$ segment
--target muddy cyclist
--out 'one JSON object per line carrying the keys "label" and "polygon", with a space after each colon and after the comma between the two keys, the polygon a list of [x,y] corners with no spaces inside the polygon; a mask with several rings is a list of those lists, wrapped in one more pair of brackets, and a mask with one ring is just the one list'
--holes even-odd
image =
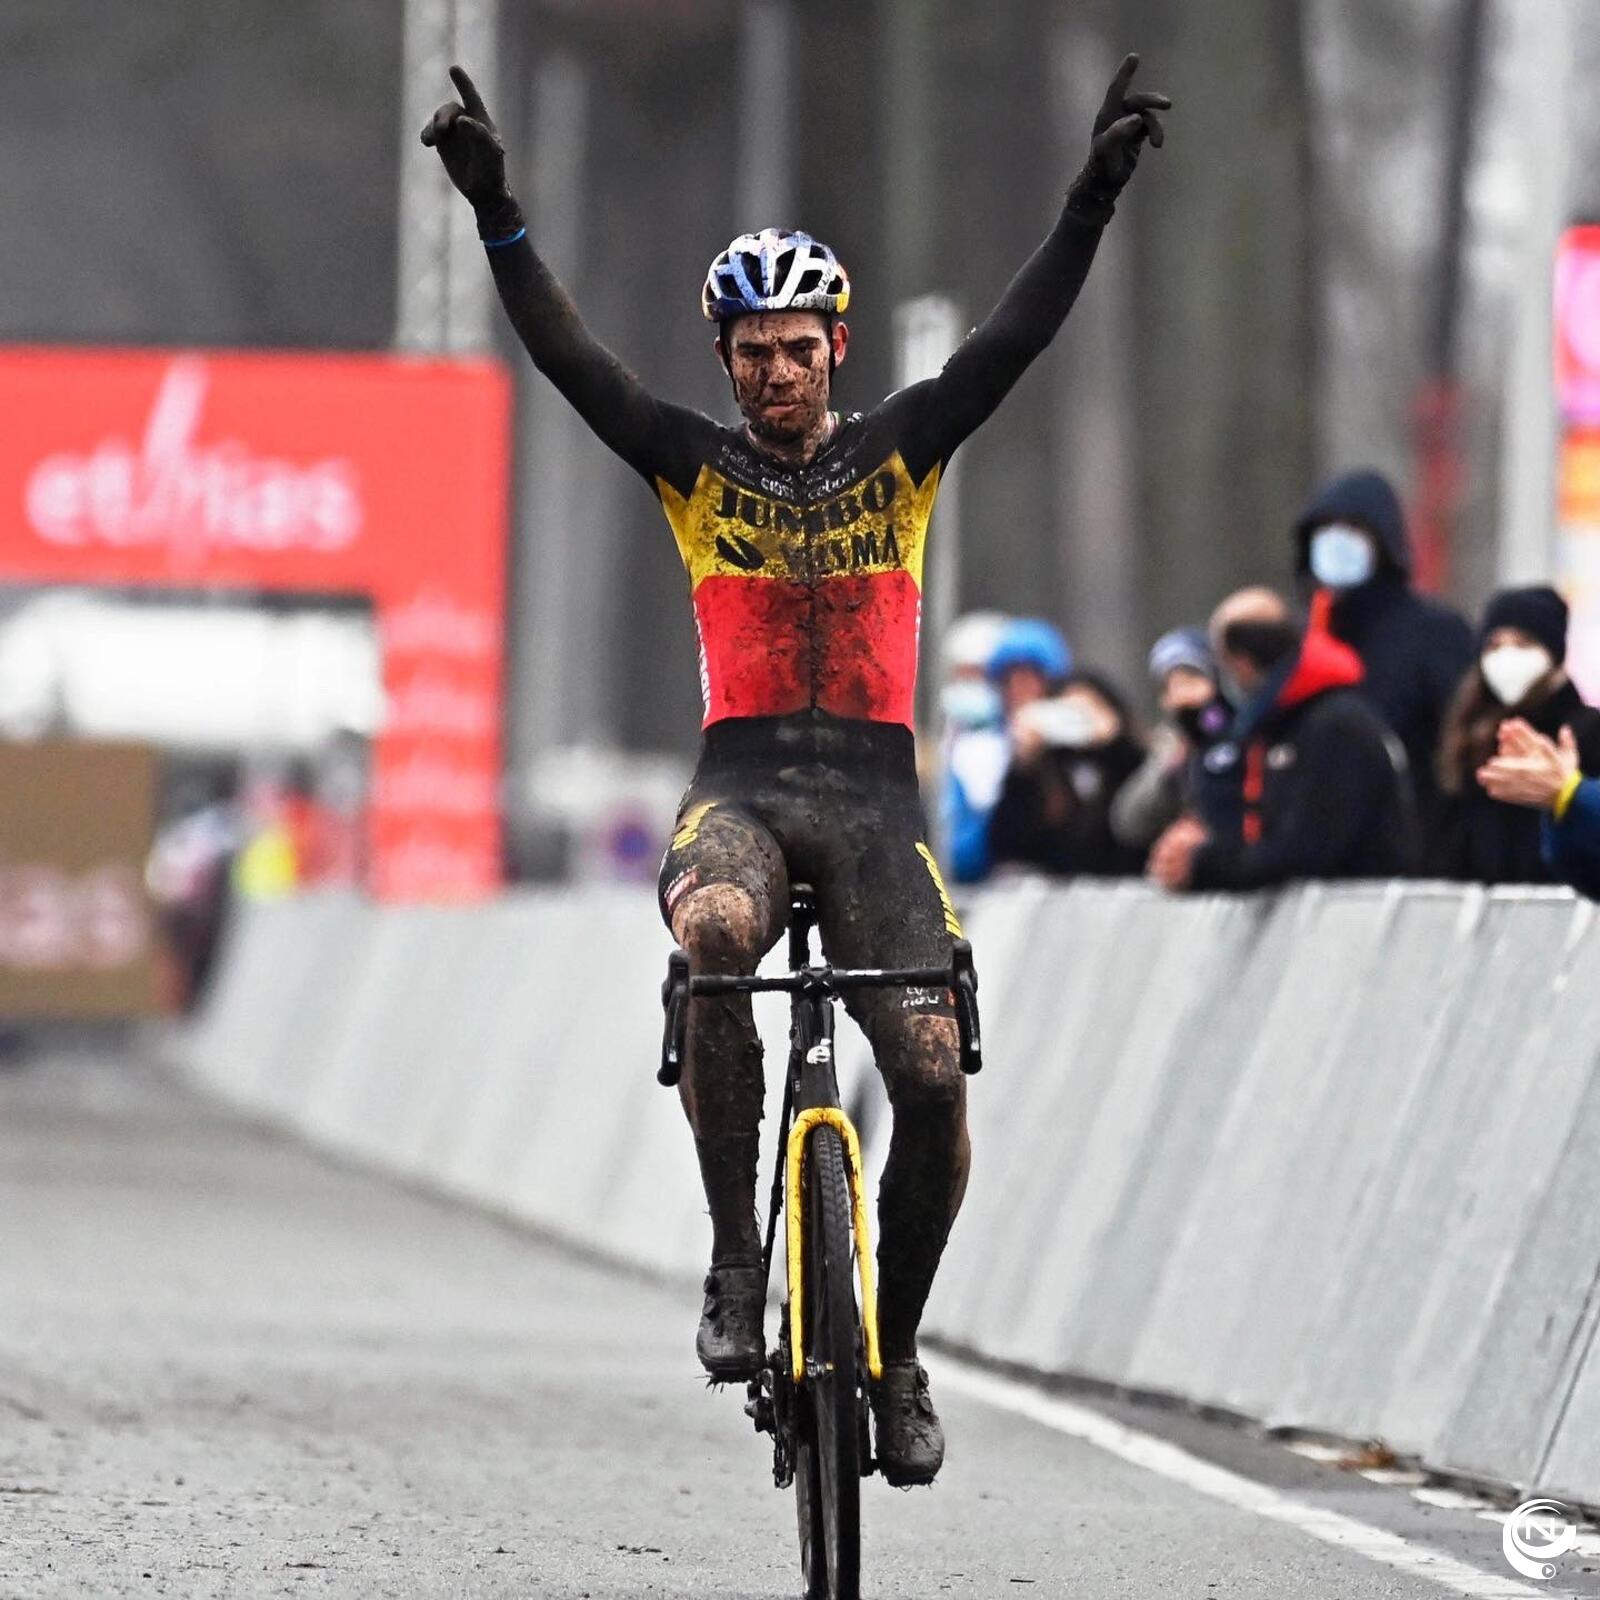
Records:
{"label": "muddy cyclist", "polygon": [[[461,99],[441,106],[422,133],[473,208],[502,304],[535,365],[659,499],[688,575],[705,705],[702,753],[661,870],[661,913],[698,973],[749,973],[782,933],[792,879],[815,886],[826,958],[849,967],[947,966],[960,926],[924,837],[912,732],[925,534],[943,470],[1054,336],[1072,306],[1145,141],[1160,146],[1165,96],[1131,90],[1138,57],[1126,58],[1093,123],[1089,153],[1049,234],[937,377],[897,392],[863,415],[831,410],[834,374],[848,355],[850,281],[833,249],[803,232],[771,227],[737,237],[712,261],[700,298],[743,425],[730,427],[652,396],[586,329],[572,301],[536,253],[507,179],[503,142],[465,71],[450,72]],[[966,1184],[969,1150],[955,1020],[946,991],[861,991],[849,1005],[871,1043],[893,1110],[892,1138],[879,1196],[879,1298],[884,1375],[870,1393],[880,1470],[899,1486],[931,1482],[943,1461],[944,1437],[917,1354],[917,1327]],[[714,1233],[697,1354],[713,1380],[747,1380],[764,1362],[761,1251],[756,1208],[757,1146],[764,1096],[762,1052],[747,999],[693,1001],[681,1094],[695,1142]]]}

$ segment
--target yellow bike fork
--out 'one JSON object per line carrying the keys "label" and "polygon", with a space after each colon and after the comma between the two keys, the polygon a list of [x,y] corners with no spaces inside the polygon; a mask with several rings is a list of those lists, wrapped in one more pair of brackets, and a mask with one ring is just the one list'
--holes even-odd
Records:
{"label": "yellow bike fork", "polygon": [[882,1377],[873,1258],[871,1254],[864,1171],[858,1134],[842,1108],[826,1106],[809,1108],[797,1114],[788,1136],[786,1150],[787,1207],[786,1233],[792,1378],[796,1385],[804,1381],[804,1215],[802,1207],[803,1168],[807,1141],[817,1127],[825,1125],[835,1128],[846,1148],[853,1228],[859,1272],[866,1359],[869,1375],[875,1380]]}

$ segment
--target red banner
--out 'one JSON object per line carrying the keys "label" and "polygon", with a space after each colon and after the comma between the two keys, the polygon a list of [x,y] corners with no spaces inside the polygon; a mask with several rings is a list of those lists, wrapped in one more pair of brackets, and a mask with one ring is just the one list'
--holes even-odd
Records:
{"label": "red banner", "polygon": [[0,434],[0,580],[367,593],[377,610],[389,707],[376,750],[372,804],[373,888],[390,899],[462,898],[490,892],[500,881],[499,744],[509,387],[494,363],[348,355],[20,350],[0,352],[0,391],[7,395],[7,426]]}

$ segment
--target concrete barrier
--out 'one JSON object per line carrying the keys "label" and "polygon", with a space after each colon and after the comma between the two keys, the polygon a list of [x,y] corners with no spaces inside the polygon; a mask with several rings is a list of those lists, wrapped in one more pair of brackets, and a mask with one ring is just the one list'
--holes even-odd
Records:
{"label": "concrete barrier", "polygon": [[[1274,1426],[1381,1439],[1445,1472],[1600,1503],[1600,917],[1565,894],[1415,885],[1310,886],[1275,897],[1168,900],[1136,884],[996,886],[964,907],[979,959],[989,1067],[970,1087],[975,1173],[928,1310],[927,1331],[993,1358],[1235,1410]],[[666,939],[647,894],[617,889],[518,893],[484,908],[378,908],[338,895],[243,910],[210,1005],[179,1042],[195,1074],[228,1098],[340,1151],[506,1212],[608,1255],[687,1278],[704,1267],[710,1233],[681,1107],[654,1084]],[[841,1017],[840,1056],[868,1134],[869,1169],[880,1170],[889,1130],[859,1036]],[[776,1002],[757,1012],[770,1059],[761,1198],[771,1170],[787,1016]]]}

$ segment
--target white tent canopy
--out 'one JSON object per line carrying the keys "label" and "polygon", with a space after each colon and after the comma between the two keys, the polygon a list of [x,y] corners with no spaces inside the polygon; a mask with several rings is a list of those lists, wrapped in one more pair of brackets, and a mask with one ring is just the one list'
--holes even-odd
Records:
{"label": "white tent canopy", "polygon": [[191,750],[245,749],[309,753],[339,731],[371,736],[382,723],[383,703],[380,651],[371,618],[315,611],[286,615],[235,607],[135,604],[75,592],[43,595],[22,605],[0,624],[0,735],[22,739],[56,731],[89,738],[126,738]]}

